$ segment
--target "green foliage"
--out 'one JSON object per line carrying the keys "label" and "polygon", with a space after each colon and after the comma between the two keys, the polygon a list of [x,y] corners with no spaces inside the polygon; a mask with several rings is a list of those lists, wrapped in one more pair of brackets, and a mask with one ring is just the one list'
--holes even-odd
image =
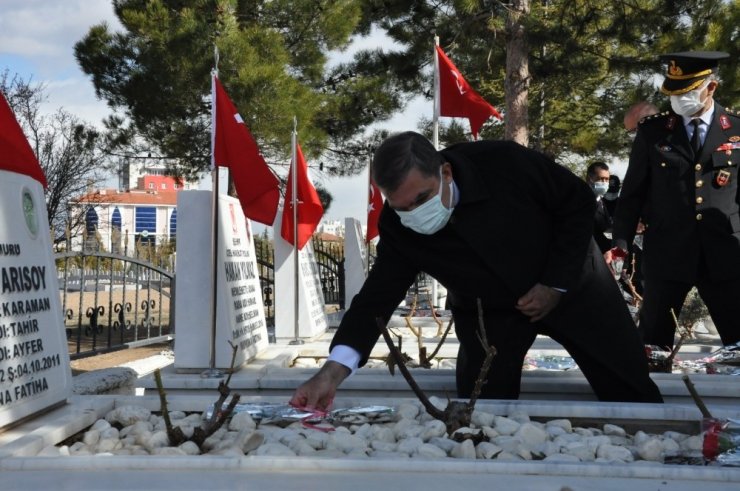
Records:
{"label": "green foliage", "polygon": [[[668,99],[655,91],[656,75],[662,75],[665,69],[657,59],[660,53],[689,50],[725,50],[735,56],[721,70],[724,82],[717,96],[722,104],[733,106],[740,102],[738,90],[739,2],[716,0],[641,0],[530,0],[530,12],[523,20],[529,44],[528,63],[531,76],[529,83],[529,144],[572,164],[627,154],[628,142],[622,126],[623,113],[633,103],[646,98],[666,108]],[[508,5],[492,0],[444,0],[420,2],[411,0],[365,0],[361,27],[367,33],[374,24],[383,30],[402,47],[393,53],[367,52],[358,57],[386,61],[387,68],[399,79],[396,84],[403,93],[426,93],[431,100],[431,52],[434,34],[438,35],[442,46],[468,80],[485,99],[501,110],[505,107],[505,79]],[[481,132],[482,138],[500,138],[504,134],[502,125],[490,119]]]}
{"label": "green foliage", "polygon": [[[83,70],[90,75],[98,95],[119,113],[107,121],[112,141],[131,155],[151,155],[167,162],[172,174],[192,177],[193,173],[207,168],[210,160],[210,73],[214,65],[214,46],[219,52],[219,77],[269,162],[286,166],[290,153],[290,141],[294,116],[298,121],[299,141],[308,157],[355,143],[368,124],[391,115],[401,102],[386,87],[382,74],[360,77],[340,66],[329,69],[326,64],[328,51],[346,47],[360,19],[359,1],[313,0],[121,0],[115,2],[115,12],[124,27],[123,32],[111,32],[106,24],[94,26],[75,47],[75,54]],[[354,164],[341,154],[330,168],[338,170]],[[364,161],[355,171],[367,163],[355,153],[352,159]]]}

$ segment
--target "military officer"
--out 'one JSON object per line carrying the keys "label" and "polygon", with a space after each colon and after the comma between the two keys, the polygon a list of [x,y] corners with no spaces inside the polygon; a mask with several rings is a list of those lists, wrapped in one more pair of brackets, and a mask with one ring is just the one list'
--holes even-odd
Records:
{"label": "military officer", "polygon": [[740,341],[740,211],[738,196],[738,167],[740,163],[740,115],[714,101],[714,95],[719,85],[718,68],[720,60],[728,58],[729,54],[721,52],[693,51],[668,54],[660,57],[668,66],[661,91],[670,97],[672,110],[643,119],[638,128],[614,221],[614,248],[605,256],[610,262],[610,253],[626,250],[633,239],[638,222],[641,218],[647,226],[644,237],[644,300],[640,316],[640,329],[645,343],[671,348],[674,344],[675,326],[670,309],[678,316],[686,296],[692,286],[696,286],[707,307],[725,346]]}

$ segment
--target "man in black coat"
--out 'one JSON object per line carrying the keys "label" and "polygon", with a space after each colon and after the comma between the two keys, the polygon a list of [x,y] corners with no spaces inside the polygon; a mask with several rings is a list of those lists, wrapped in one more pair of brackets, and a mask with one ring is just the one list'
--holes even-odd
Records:
{"label": "man in black coat", "polygon": [[386,139],[377,150],[372,165],[373,178],[387,198],[379,220],[380,240],[374,267],[343,318],[332,343],[330,357],[318,373],[296,390],[291,402],[299,406],[327,408],[339,383],[358,367],[364,365],[379,336],[376,317],[388,320],[420,271],[427,272],[446,287],[461,351],[457,371],[458,396],[469,397],[485,356],[478,338],[477,297],[482,300],[488,341],[498,349],[481,394],[483,398],[517,399],[523,360],[539,332],[551,336],[569,351],[601,400],[659,402],[663,399],[649,376],[646,356],[619,290],[592,238],[594,206],[593,193],[581,179],[541,154],[512,142],[488,141],[458,144],[440,152],[423,136],[409,131]]}
{"label": "man in black coat", "polygon": [[602,161],[591,162],[587,168],[586,177],[587,182],[593,191],[595,196],[596,208],[594,218],[594,226],[593,235],[597,245],[602,253],[611,249],[611,238],[605,234],[611,233],[612,225],[612,216],[607,207],[604,198],[609,189],[610,183],[610,174],[608,165]]}
{"label": "man in black coat", "polygon": [[740,341],[740,226],[738,185],[740,158],[740,116],[714,102],[713,96],[718,86],[717,72],[719,61],[730,56],[721,52],[684,52],[661,56],[668,64],[668,72],[660,90],[671,97],[672,110],[646,118],[640,124],[633,146],[614,221],[614,246],[623,250],[632,242],[639,218],[646,224],[643,253],[645,286],[639,327],[645,343],[670,348],[674,345],[675,327],[671,310],[678,316],[686,296],[692,286],[696,286],[707,307],[725,346]]}

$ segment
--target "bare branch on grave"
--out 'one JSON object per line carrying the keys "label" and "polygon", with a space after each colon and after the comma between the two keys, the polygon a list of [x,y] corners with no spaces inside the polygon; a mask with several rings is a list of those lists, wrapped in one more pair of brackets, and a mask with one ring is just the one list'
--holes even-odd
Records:
{"label": "bare branch on grave", "polygon": [[412,390],[429,414],[436,419],[444,421],[444,413],[432,404],[413,378],[403,360],[401,354],[394,344],[382,318],[378,317],[376,321],[379,329],[390,351],[391,356]]}
{"label": "bare branch on grave", "polygon": [[160,400],[161,412],[164,420],[169,441],[171,446],[178,446],[187,440],[181,428],[177,426],[173,426],[170,419],[166,397],[166,393],[163,386],[160,369],[155,369],[154,374],[155,380]]}
{"label": "bare branch on grave", "polygon": [[483,314],[482,301],[478,297],[477,303],[479,330],[478,337],[485,352],[486,356],[482,365],[473,390],[471,395],[471,399],[469,404],[471,408],[474,408],[483,386],[487,380],[488,373],[493,359],[497,352],[496,348],[488,343]]}
{"label": "bare branch on grave", "polygon": [[[405,379],[416,396],[420,401],[428,413],[433,417],[445,423],[448,435],[452,435],[458,428],[470,426],[472,414],[474,407],[471,403],[448,400],[448,404],[443,412],[432,404],[413,378],[401,358],[401,354],[396,348],[392,341],[384,322],[379,316],[376,320],[378,327],[394,359]],[[479,439],[486,438],[482,434],[475,437]]]}
{"label": "bare branch on grave", "polygon": [[684,343],[686,339],[688,339],[691,337],[692,333],[691,329],[687,326],[681,326],[673,308],[670,309],[670,310],[676,329],[679,334],[679,339],[676,343],[669,356],[667,357],[666,361],[667,365],[672,367],[673,360]]}
{"label": "bare branch on grave", "polygon": [[431,315],[438,327],[435,337],[439,337],[442,333],[443,323],[438,317],[433,303],[433,299],[431,293],[428,296],[428,300],[430,307],[430,311]]}
{"label": "bare branch on grave", "polygon": [[[209,420],[199,427],[195,428],[192,436],[189,440],[193,442],[201,448],[206,439],[218,430],[226,422],[233,412],[240,399],[240,394],[233,394],[227,407],[223,409],[223,405],[231,393],[229,385],[231,375],[234,371],[234,366],[236,358],[237,346],[229,342],[232,347],[232,358],[228,377],[226,381],[220,381],[218,387],[219,397],[217,401],[214,405],[214,409]],[[160,399],[161,409],[171,446],[175,446],[179,445],[188,440],[183,433],[180,427],[173,426],[170,420],[166,395],[162,382],[160,370],[156,369],[154,374]]]}
{"label": "bare branch on grave", "polygon": [[682,380],[683,380],[693,400],[702,414],[703,418],[712,418],[712,414],[711,414],[696,390],[693,383],[690,379],[687,373],[682,374]]}
{"label": "bare branch on grave", "polygon": [[451,317],[445,330],[439,342],[436,347],[432,353],[429,357],[429,360],[433,360],[441,348],[445,341],[449,333],[454,322],[454,318]]}

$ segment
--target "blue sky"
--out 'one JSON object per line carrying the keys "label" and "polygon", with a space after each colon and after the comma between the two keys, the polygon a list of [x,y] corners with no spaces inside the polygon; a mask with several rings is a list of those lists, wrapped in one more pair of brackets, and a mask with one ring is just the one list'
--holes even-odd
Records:
{"label": "blue sky", "polygon": [[[48,98],[42,108],[44,112],[50,113],[61,107],[92,124],[98,124],[109,112],[105,103],[96,98],[91,81],[83,74],[74,57],[74,44],[86,34],[91,26],[105,21],[116,30],[121,28],[114,14],[111,0],[0,0],[0,70],[8,69],[13,74],[45,84]],[[334,201],[325,219],[344,221],[344,217],[350,216],[366,222],[367,172],[352,178],[328,178],[317,173],[311,176],[314,180],[322,183],[334,196]],[[415,129],[420,116],[431,118],[431,103],[419,99],[412,101],[407,111],[381,126],[392,131]],[[377,35],[354,44],[353,49],[385,43],[381,36]],[[351,50],[336,56],[338,60],[351,56]]]}

